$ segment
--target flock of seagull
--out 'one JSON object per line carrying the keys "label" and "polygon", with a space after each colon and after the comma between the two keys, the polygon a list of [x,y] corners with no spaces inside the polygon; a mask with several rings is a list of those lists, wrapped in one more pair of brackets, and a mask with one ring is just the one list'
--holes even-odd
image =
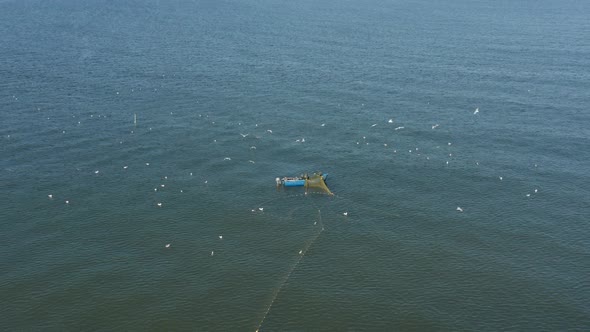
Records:
{"label": "flock of seagull", "polygon": [[[297,254],[299,257],[297,264],[304,255],[310,244],[305,247],[298,250]],[[408,153],[419,156],[423,151],[417,147],[408,150]],[[365,145],[369,145],[369,141],[367,140],[367,136],[362,136],[362,140],[353,140],[357,145],[361,145],[361,141]],[[250,210],[253,213],[264,213],[264,206],[259,206]],[[166,186],[166,184],[162,183],[152,189],[156,192],[163,190]],[[252,135],[251,133],[238,132],[242,139],[246,139]],[[172,242],[164,243],[164,249],[169,251],[173,247]],[[540,191],[535,187],[532,193],[526,193],[525,196],[529,198]],[[442,126],[438,123],[433,123],[430,128],[435,131]],[[344,218],[348,218],[350,215],[350,211],[346,210],[340,212]],[[155,204],[156,208],[164,208],[165,204],[158,200]],[[397,131],[405,129],[405,126],[394,125],[393,130]],[[303,137],[295,139],[295,143],[305,143],[306,139]],[[459,213],[466,211],[465,207],[457,206],[455,210]],[[273,135],[274,133],[272,129],[265,129],[264,132],[267,135]],[[390,119],[386,121],[390,126],[396,123],[395,119]],[[46,196],[53,201],[56,197],[52,192]],[[228,162],[232,161],[232,157],[228,156],[223,158],[223,161]],[[279,292],[277,292],[266,312],[265,317]],[[476,116],[480,113],[479,107],[473,111],[473,115]],[[257,146],[249,144],[249,150],[256,150]],[[97,169],[92,172],[97,176],[101,174],[100,170]],[[373,128],[379,126],[379,123],[374,123],[368,128]],[[218,241],[223,241],[223,235],[219,234],[218,237]],[[211,250],[209,256],[215,256],[215,250]],[[129,166],[127,165],[122,166],[123,170],[128,170]],[[498,176],[499,181],[503,181],[505,176]],[[288,277],[296,266],[296,265],[292,267],[287,276]],[[136,126],[137,120],[136,115],[134,115],[134,123]],[[394,154],[398,152],[398,150],[393,148],[391,149]],[[204,179],[203,184],[208,185],[208,180]],[[70,200],[66,199],[64,204],[70,204]],[[150,166],[150,162],[145,162],[145,167]],[[327,123],[321,123],[320,127],[325,127]],[[446,146],[452,146],[452,142],[447,142]],[[426,160],[430,160],[430,156],[424,155]],[[449,158],[453,156],[452,152],[447,154]],[[383,147],[388,147],[388,143],[383,143]],[[255,160],[248,160],[249,163],[255,163]],[[449,165],[449,160],[446,160],[444,164]],[[189,176],[193,177],[193,172],[189,172]],[[264,317],[260,323],[260,327],[264,321]],[[164,176],[163,179],[167,180],[168,176]],[[314,221],[314,225],[317,225],[318,221]],[[323,231],[325,227],[321,226],[321,231]],[[182,194],[184,189],[179,189]],[[213,125],[216,121],[210,121]],[[241,127],[241,122],[237,124]],[[64,129],[62,133],[67,133]],[[475,163],[479,166],[479,161]],[[212,141],[216,143],[217,139]],[[284,283],[284,281],[281,285],[281,289]],[[262,137],[256,136],[257,139]],[[208,118],[207,114],[204,118]],[[257,123],[254,127],[258,127]],[[91,115],[92,118],[95,115]],[[201,114],[199,117],[203,117]],[[133,130],[130,132],[133,134]],[[314,240],[317,238],[317,234]]]}
{"label": "flock of seagull", "polygon": [[[438,122],[430,126],[432,130],[436,130],[441,126]],[[253,212],[263,212],[265,207],[259,207],[251,210]],[[244,139],[250,136],[250,133],[244,133],[240,132],[239,135]],[[306,143],[306,138],[299,138],[294,141],[298,143]],[[418,148],[408,150],[409,153],[415,153],[419,154],[419,148]],[[156,205],[159,209],[164,207],[163,202],[157,202]],[[455,211],[464,212],[464,207],[457,206]],[[473,115],[478,115],[480,111],[478,106],[473,112]],[[404,126],[396,126],[394,129],[395,131],[404,129]],[[266,129],[265,132],[270,135],[274,133],[272,129]],[[349,215],[349,211],[343,211],[342,214],[345,218]],[[387,122],[389,124],[393,124],[395,123],[394,119],[390,118]],[[362,140],[367,145],[370,143],[366,141],[367,137],[363,135]],[[225,161],[230,161],[233,159],[229,156],[222,159]],[[166,243],[164,248],[172,248],[171,243]],[[51,194],[47,194],[49,199],[53,199],[55,195]],[[249,148],[252,150],[258,149],[254,144]],[[95,170],[94,172],[95,176],[100,174],[100,170]],[[378,126],[378,123],[374,123],[369,127],[372,128]],[[136,125],[137,121],[137,117],[134,113],[134,124]],[[71,204],[69,199],[65,200],[65,204]],[[124,170],[128,170],[128,165],[123,165]],[[536,187],[533,192],[534,194],[538,193],[538,189]],[[527,193],[525,197],[531,197],[532,193]],[[504,180],[503,176],[498,176],[500,181]],[[320,127],[325,127],[327,123],[322,123]],[[166,184],[161,184],[159,188],[164,188]],[[255,160],[248,160],[249,163],[255,163]],[[426,160],[430,160],[430,156],[425,156]],[[158,191],[158,187],[152,189],[156,192]],[[393,153],[397,153],[397,149],[393,149]],[[146,162],[145,165],[150,166],[150,162]],[[204,184],[208,184],[208,181],[204,179]],[[452,158],[452,152],[447,155]],[[211,256],[214,256],[214,251],[211,251]],[[447,145],[451,146],[452,142],[448,142]],[[444,164],[449,165],[448,159]],[[219,238],[221,241],[223,237],[220,234]],[[360,144],[360,141],[356,141],[356,145]],[[387,147],[387,142],[382,144]],[[211,121],[211,124],[215,124],[215,121]],[[189,176],[193,176],[192,171]],[[206,115],[204,117],[207,118],[210,116]],[[242,126],[241,122],[237,125]],[[94,117],[93,113],[90,117]],[[199,117],[203,117],[200,113]],[[257,123],[254,127],[258,127]],[[134,133],[133,129],[130,133]],[[166,175],[163,179],[167,179]],[[67,131],[63,130],[64,134]],[[255,137],[260,139],[260,136]],[[182,189],[179,190],[182,194]],[[218,140],[214,140],[215,143]]]}

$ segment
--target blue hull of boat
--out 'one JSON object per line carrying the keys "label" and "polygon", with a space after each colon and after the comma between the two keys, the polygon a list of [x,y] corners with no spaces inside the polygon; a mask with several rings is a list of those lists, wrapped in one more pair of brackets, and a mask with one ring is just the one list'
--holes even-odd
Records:
{"label": "blue hull of boat", "polygon": [[305,184],[305,180],[288,180],[283,183],[283,185],[286,187],[293,187],[304,186]]}

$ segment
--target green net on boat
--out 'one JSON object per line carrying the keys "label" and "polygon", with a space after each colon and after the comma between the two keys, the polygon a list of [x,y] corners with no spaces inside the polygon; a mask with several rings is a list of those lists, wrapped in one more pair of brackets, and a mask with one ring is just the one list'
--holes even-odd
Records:
{"label": "green net on boat", "polygon": [[305,184],[306,192],[311,191],[315,191],[327,193],[329,195],[333,195],[333,194],[327,186],[324,180],[322,173],[314,173],[314,174],[306,178]]}

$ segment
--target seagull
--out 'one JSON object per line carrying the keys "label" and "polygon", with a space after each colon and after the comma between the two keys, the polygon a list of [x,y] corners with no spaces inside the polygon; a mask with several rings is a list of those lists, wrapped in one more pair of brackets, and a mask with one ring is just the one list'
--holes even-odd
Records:
{"label": "seagull", "polygon": [[169,243],[164,246],[167,248],[171,247],[170,246],[170,243]]}
{"label": "seagull", "polygon": [[305,142],[305,138],[302,138],[301,141],[302,143]]}
{"label": "seagull", "polygon": [[159,207],[162,207],[162,203],[157,203],[158,208]]}
{"label": "seagull", "polygon": [[157,188],[154,188],[154,191],[157,191]]}
{"label": "seagull", "polygon": [[374,127],[378,125],[377,124],[374,124],[370,127]]}
{"label": "seagull", "polygon": [[474,112],[473,115],[474,113],[474,115],[479,113],[479,108],[477,107]]}
{"label": "seagull", "polygon": [[69,200],[67,200],[66,199],[65,204],[69,204]]}
{"label": "seagull", "polygon": [[432,125],[432,129],[437,129],[435,128],[439,127],[439,124],[434,124],[436,125]]}
{"label": "seagull", "polygon": [[146,166],[149,166],[150,165],[149,161],[147,164],[146,162]]}
{"label": "seagull", "polygon": [[262,211],[265,209],[261,207],[257,208],[260,210],[258,211]]}
{"label": "seagull", "polygon": [[219,239],[223,239],[223,236],[221,235],[219,235]]}
{"label": "seagull", "polygon": [[165,187],[165,185],[163,184],[159,185],[162,187]]}
{"label": "seagull", "polygon": [[530,197],[531,195],[530,194],[526,194],[526,197]]}
{"label": "seagull", "polygon": [[457,207],[457,209],[456,210],[460,212],[463,212],[463,209],[461,207]]}
{"label": "seagull", "polygon": [[538,191],[538,189],[534,189],[534,193],[537,193]]}
{"label": "seagull", "polygon": [[244,134],[240,133],[240,135],[244,138],[248,136],[250,134]]}
{"label": "seagull", "polygon": [[256,149],[256,146],[251,146],[250,149]]}
{"label": "seagull", "polygon": [[98,174],[99,172],[99,170],[97,170],[93,173]]}
{"label": "seagull", "polygon": [[231,158],[227,157],[225,157],[224,160],[231,160]]}
{"label": "seagull", "polygon": [[344,212],[343,215],[346,216],[348,215],[348,212]]}
{"label": "seagull", "polygon": [[300,249],[299,254],[302,255],[303,251],[301,250]]}
{"label": "seagull", "polygon": [[207,180],[203,183],[207,184],[209,182]]}
{"label": "seagull", "polygon": [[452,143],[450,142],[448,142],[448,146],[452,145]]}
{"label": "seagull", "polygon": [[273,131],[269,129],[266,131],[272,134],[273,132]]}
{"label": "seagull", "polygon": [[211,256],[215,255],[214,254],[214,251],[211,251]]}
{"label": "seagull", "polygon": [[48,196],[49,199],[52,199],[53,197],[52,193],[51,195],[50,193]]}
{"label": "seagull", "polygon": [[251,160],[248,161],[251,163],[255,163],[255,161]]}
{"label": "seagull", "polygon": [[502,175],[501,177],[500,175],[499,178],[502,182],[503,178]]}
{"label": "seagull", "polygon": [[393,119],[389,119],[388,122],[389,123],[393,123],[394,122]]}
{"label": "seagull", "polygon": [[191,171],[190,176],[193,176],[193,173]]}
{"label": "seagull", "polygon": [[393,130],[400,130],[406,128],[402,126],[399,127],[397,127]]}
{"label": "seagull", "polygon": [[323,123],[322,122],[321,127],[324,127],[325,125],[325,123]]}
{"label": "seagull", "polygon": [[127,169],[128,167],[129,166],[124,166],[123,169]]}

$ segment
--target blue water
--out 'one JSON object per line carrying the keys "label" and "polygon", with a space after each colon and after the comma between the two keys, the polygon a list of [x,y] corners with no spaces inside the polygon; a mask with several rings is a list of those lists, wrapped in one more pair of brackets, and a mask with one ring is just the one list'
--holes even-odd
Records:
{"label": "blue water", "polygon": [[[0,331],[49,330],[344,331],[468,330],[473,331],[590,331],[590,172],[590,2],[574,0],[470,1],[266,1],[140,1],[0,1],[0,287]],[[276,189],[274,178],[318,170],[329,173],[328,185],[336,196]]]}

